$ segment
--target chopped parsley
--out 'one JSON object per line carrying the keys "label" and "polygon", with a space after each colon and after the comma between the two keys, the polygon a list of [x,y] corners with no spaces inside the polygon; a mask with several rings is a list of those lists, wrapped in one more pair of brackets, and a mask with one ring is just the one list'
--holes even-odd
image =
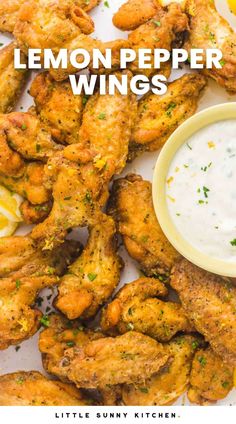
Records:
{"label": "chopped parsley", "polygon": [[26,124],[22,124],[21,128],[22,130],[26,130],[27,129],[27,125]]}
{"label": "chopped parsley", "polygon": [[236,238],[232,240],[231,239],[230,243],[232,246],[236,246]]}
{"label": "chopped parsley", "polygon": [[65,344],[69,347],[72,347],[76,344],[72,341],[70,341]]}
{"label": "chopped parsley", "polygon": [[19,289],[21,284],[21,281],[20,280],[16,280],[16,288]]}
{"label": "chopped parsley", "polygon": [[157,27],[160,27],[161,26],[161,22],[154,19],[153,22]]}
{"label": "chopped parsley", "polygon": [[177,106],[176,103],[172,102],[168,105],[167,111],[166,109],[166,114],[168,117],[172,117],[172,113],[173,111],[176,107]]}
{"label": "chopped parsley", "polygon": [[95,280],[97,276],[97,274],[92,272],[86,275],[88,276],[88,277],[91,282]]}
{"label": "chopped parsley", "polygon": [[101,113],[98,115],[98,119],[101,120],[105,120],[106,118],[106,114],[105,113]]}
{"label": "chopped parsley", "polygon": [[210,191],[210,189],[204,186],[203,187],[203,191],[205,198],[208,198],[208,194]]}
{"label": "chopped parsley", "polygon": [[149,392],[148,388],[144,387],[141,387],[139,388],[140,392],[144,393],[148,393]]}
{"label": "chopped parsley", "polygon": [[199,363],[203,366],[205,366],[207,361],[206,362],[206,358],[202,356],[200,356],[197,358]]}
{"label": "chopped parsley", "polygon": [[104,2],[104,6],[108,8],[110,7],[109,2],[106,0]]}
{"label": "chopped parsley", "polygon": [[48,316],[49,315],[45,315],[41,317],[40,322],[43,326],[48,327],[50,326],[50,320]]}

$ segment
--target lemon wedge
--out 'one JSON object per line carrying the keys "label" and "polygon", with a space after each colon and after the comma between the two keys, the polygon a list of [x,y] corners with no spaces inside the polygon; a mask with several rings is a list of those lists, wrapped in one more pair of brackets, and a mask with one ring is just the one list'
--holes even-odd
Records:
{"label": "lemon wedge", "polygon": [[235,14],[236,16],[236,0],[228,0],[228,4],[231,12]]}
{"label": "lemon wedge", "polygon": [[234,370],[234,387],[236,387],[236,367]]}
{"label": "lemon wedge", "polygon": [[22,219],[19,207],[22,202],[22,197],[17,194],[11,192],[4,187],[0,185],[0,237],[10,236],[14,233],[19,223],[22,222]]}

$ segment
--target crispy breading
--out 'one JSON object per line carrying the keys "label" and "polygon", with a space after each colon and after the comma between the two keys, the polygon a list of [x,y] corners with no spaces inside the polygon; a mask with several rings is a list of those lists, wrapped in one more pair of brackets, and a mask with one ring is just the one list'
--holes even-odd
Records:
{"label": "crispy breading", "polygon": [[0,5],[0,32],[8,32],[12,33],[14,30],[14,28],[18,18],[18,14],[21,6],[27,1],[25,0],[4,0]]}
{"label": "crispy breading", "polygon": [[85,329],[78,320],[69,321],[61,315],[55,314],[49,315],[49,327],[44,329],[40,334],[39,339],[39,349],[42,354],[43,365],[46,371],[47,372],[56,376],[63,380],[67,379],[63,366],[67,364],[67,359],[64,354],[67,349],[74,346],[79,348],[94,340],[104,337],[101,332]]}
{"label": "crispy breading", "polygon": [[[79,149],[81,149],[81,144],[84,148],[89,147],[92,151],[96,152],[95,163],[95,167],[102,169],[106,167],[106,172],[112,176],[121,172],[126,164],[128,152],[128,148],[132,130],[137,111],[137,102],[136,97],[129,88],[128,95],[122,95],[116,89],[114,94],[110,94],[102,95],[98,92],[89,98],[84,111],[82,123],[79,134]],[[117,72],[113,74],[121,81],[122,76],[127,76],[128,85],[132,77],[131,72],[127,71]],[[67,148],[67,156],[70,152],[71,159],[76,158],[76,151],[77,145],[73,146]]]}
{"label": "crispy breading", "polygon": [[[112,46],[114,56],[116,56],[121,47],[129,46],[128,42],[124,40],[117,40],[112,43],[104,43],[89,36],[94,30],[94,24],[92,20],[81,7],[81,2],[73,0],[55,0],[50,3],[50,7],[48,7],[48,0],[27,0],[21,8],[19,13],[17,22],[14,29],[14,35],[21,49],[26,53],[28,48],[51,49],[53,54],[57,55],[62,48],[66,49],[70,52],[76,49],[85,49],[92,57],[93,49],[97,48],[104,52],[105,49]],[[66,70],[61,67],[57,69],[50,68],[49,72],[56,81],[67,79],[69,75],[79,71],[69,61]],[[85,57],[77,55],[76,59],[78,63],[83,61]],[[115,69],[117,64],[115,59]]]}
{"label": "crispy breading", "polygon": [[60,142],[69,144],[78,142],[79,130],[81,124],[83,108],[83,96],[75,95],[73,94],[70,82],[66,81],[60,83],[54,81],[48,73],[44,72],[37,75],[32,84],[30,90],[30,94],[34,99],[36,106],[36,111],[44,125],[46,125],[51,133],[53,138]]}
{"label": "crispy breading", "polygon": [[[181,47],[185,33],[188,29],[188,18],[178,3],[171,3],[166,9],[160,8],[157,11],[156,15],[150,20],[137,28],[129,34],[128,39],[132,49],[136,51],[138,56],[138,49],[151,49],[152,51],[155,49],[165,49],[171,51],[175,45]],[[131,63],[129,68],[133,72],[139,74],[144,74],[149,77],[156,74],[160,74],[164,75],[168,78],[171,72],[171,67],[170,62],[166,62],[161,65],[160,69],[156,68],[154,62],[154,52],[152,52],[151,57],[152,57],[151,66],[149,69],[139,68],[138,59]]]}
{"label": "crispy breading", "polygon": [[111,217],[104,215],[102,220],[90,229],[90,235],[86,246],[82,254],[69,268],[68,273],[60,280],[59,289],[59,294],[54,305],[70,319],[80,318],[78,317],[87,318],[92,317],[97,313],[99,308],[107,301],[118,284],[120,280],[120,273],[122,266],[122,262],[117,253],[116,242],[114,238],[116,232],[114,223]]}
{"label": "crispy breading", "polygon": [[56,152],[62,149],[62,147],[53,141],[50,133],[41,123],[37,116],[27,112],[12,112],[12,113],[0,116],[0,130],[4,132],[8,144],[10,148],[20,154],[24,159],[31,160],[39,160],[44,162]]}
{"label": "crispy breading", "polygon": [[153,339],[140,333],[134,332],[129,332],[115,338],[103,338],[91,341],[84,346],[69,349],[65,351],[64,355],[66,359],[66,363],[61,362],[60,367],[66,374],[69,380],[75,383],[79,387],[90,389],[106,389],[110,386],[116,386],[122,384],[137,384],[143,382],[157,372],[167,362],[169,355],[167,349]]}
{"label": "crispy breading", "polygon": [[24,200],[21,204],[20,207],[20,211],[23,218],[23,220],[27,225],[36,224],[40,223],[41,222],[45,220],[51,210],[52,206],[52,202],[50,201],[38,205],[34,205],[29,202],[28,200]]}
{"label": "crispy breading", "polygon": [[113,24],[118,28],[122,30],[127,31],[132,30],[143,24],[155,16],[158,10],[162,9],[158,0],[129,0],[121,6],[118,11],[114,14],[113,19]]}
{"label": "crispy breading", "polygon": [[166,94],[162,96],[158,96],[150,92],[140,100],[138,104],[138,110],[131,138],[129,149],[129,159],[132,159],[144,151],[154,151],[160,149],[178,126],[195,113],[202,92],[206,85],[206,80],[202,75],[196,74],[186,74],[168,85],[168,89]]}
{"label": "crispy breading", "polygon": [[180,304],[159,299],[165,297],[168,293],[165,285],[156,279],[147,278],[143,277],[131,283],[125,285],[118,293],[113,301],[103,311],[101,322],[102,331],[117,331],[121,334],[131,330],[137,331],[150,336],[161,342],[168,342],[174,335],[180,331],[187,332],[194,331],[187,319]]}
{"label": "crispy breading", "polygon": [[[104,192],[104,188],[105,180],[98,170],[94,166],[91,158],[89,162],[77,164],[64,158],[63,151],[50,159],[44,169],[45,173],[45,178],[49,187],[53,187],[53,207],[48,217],[41,223],[34,227],[32,234],[33,239],[42,246],[43,249],[51,249],[55,246],[63,241],[69,229],[79,226],[94,225],[101,217],[100,205],[101,197]],[[81,151],[81,155],[86,157],[89,152]]]}
{"label": "crispy breading", "polygon": [[190,380],[191,387],[188,392],[188,397],[191,402],[202,405],[207,405],[214,403],[218,400],[224,399],[233,388],[233,367],[228,365],[209,347],[206,349],[202,349],[196,352],[192,365]]}
{"label": "crispy breading", "polygon": [[177,292],[179,296],[184,310],[187,316],[199,333],[201,333],[210,344],[213,350],[229,365],[236,366],[236,288],[230,281],[210,273],[201,269],[184,259],[175,264],[171,274],[171,285]]}
{"label": "crispy breading", "polygon": [[48,379],[40,373],[36,371],[27,371],[29,372],[21,371],[0,376],[0,406],[71,406],[78,405],[76,406],[90,405],[93,403],[81,394],[81,392],[72,385]]}
{"label": "crispy breading", "polygon": [[[14,107],[17,101],[26,81],[28,74],[28,70],[18,70],[14,68],[14,49],[17,48],[17,43],[13,42],[8,45],[0,50],[0,113],[7,113],[11,111]],[[23,53],[21,56],[21,62],[26,61],[26,58]]]}
{"label": "crispy breading", "polygon": [[[223,57],[221,63],[222,69],[218,69],[214,66],[210,69],[206,69],[202,72],[213,79],[219,84],[231,92],[236,92],[236,34],[229,24],[217,11],[214,0],[187,0],[186,5],[186,11],[189,15],[190,21],[190,28],[189,37],[186,42],[184,48],[190,52],[191,48],[207,50],[205,49],[217,49],[221,50]],[[206,55],[204,54],[202,63],[206,66]]]}
{"label": "crispy breading", "polygon": [[145,384],[136,386],[132,385],[123,387],[122,392],[122,399],[125,405],[136,406],[158,406],[171,405],[185,392],[189,385],[191,366],[196,344],[195,338],[191,336],[181,336],[173,339],[166,346],[171,357],[165,366],[154,376],[146,381]]}
{"label": "crispy breading", "polygon": [[123,178],[119,179],[114,182],[108,208],[108,213],[112,215],[117,225],[118,232],[122,235],[123,242],[130,256],[138,262],[143,272],[149,276],[159,276],[168,277],[171,268],[180,255],[169,242],[162,231],[155,214],[152,199],[152,187],[150,182],[143,180],[141,176],[131,174]]}
{"label": "crispy breading", "polygon": [[40,325],[40,319],[42,315],[39,310],[31,308],[39,291],[45,287],[54,285],[58,283],[59,277],[70,263],[76,253],[78,254],[78,244],[73,242],[66,242],[59,248],[51,252],[43,252],[35,246],[31,237],[14,237],[0,238],[0,284],[0,301],[1,305],[0,330],[0,349],[4,349],[12,344],[16,344],[31,336],[36,332]]}

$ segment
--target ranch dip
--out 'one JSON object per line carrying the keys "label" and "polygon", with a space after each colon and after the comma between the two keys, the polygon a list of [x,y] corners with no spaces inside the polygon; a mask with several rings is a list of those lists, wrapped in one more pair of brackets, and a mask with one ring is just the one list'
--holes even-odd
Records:
{"label": "ranch dip", "polygon": [[213,258],[223,260],[230,263],[236,262],[236,120],[225,120],[210,125],[200,130],[190,137],[187,141],[177,152],[170,166],[166,183],[166,192],[169,212],[177,229],[186,240],[194,247]]}

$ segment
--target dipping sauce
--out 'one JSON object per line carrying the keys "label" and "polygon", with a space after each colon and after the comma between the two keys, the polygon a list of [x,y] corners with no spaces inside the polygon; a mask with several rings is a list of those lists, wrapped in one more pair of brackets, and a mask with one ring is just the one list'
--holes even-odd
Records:
{"label": "dipping sauce", "polygon": [[166,191],[169,213],[177,229],[188,243],[203,253],[216,259],[220,259],[230,263],[236,263],[236,120],[224,120],[207,126],[197,132],[187,140],[177,152],[170,166],[166,183]]}

